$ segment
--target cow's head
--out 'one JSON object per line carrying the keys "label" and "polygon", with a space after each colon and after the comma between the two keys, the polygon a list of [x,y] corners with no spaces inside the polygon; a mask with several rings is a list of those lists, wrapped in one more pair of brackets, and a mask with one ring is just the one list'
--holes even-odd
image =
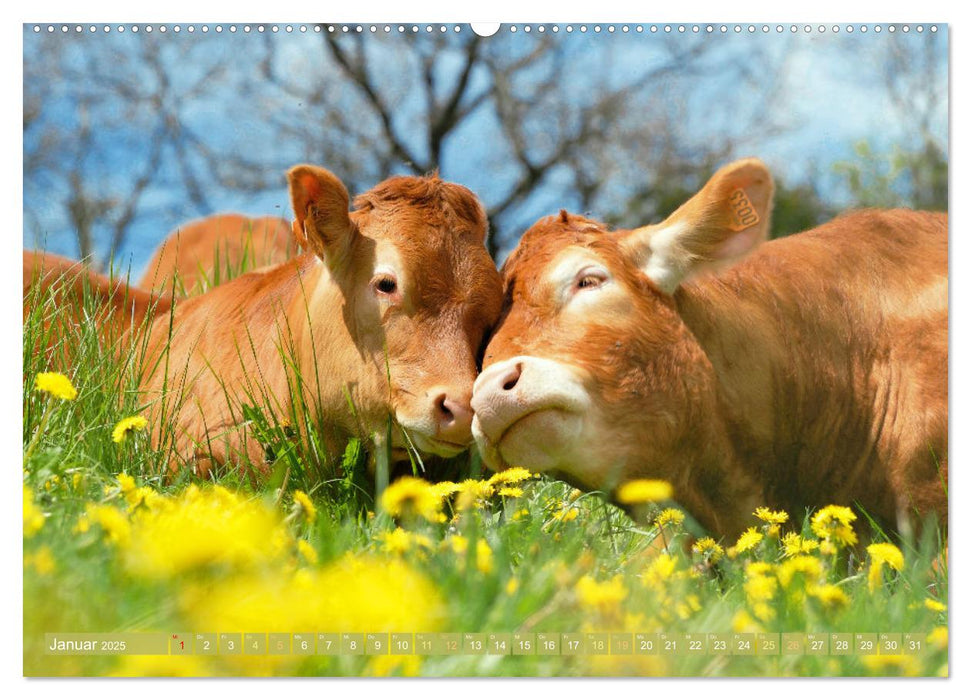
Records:
{"label": "cow's head", "polygon": [[394,447],[412,444],[421,451],[446,456],[457,454],[471,443],[471,392],[477,369],[477,356],[487,332],[498,319],[503,290],[499,274],[484,245],[488,222],[481,203],[467,188],[432,177],[392,177],[354,200],[354,211],[350,211],[347,189],[330,171],[303,164],[290,170],[288,176],[295,219],[294,232],[301,247],[314,253],[325,264],[331,281],[340,289],[342,322],[362,359],[387,381],[385,401],[401,430],[394,430]]}
{"label": "cow's head", "polygon": [[712,366],[680,316],[674,296],[682,282],[708,268],[725,265],[745,255],[767,236],[773,187],[770,174],[758,160],[742,160],[720,169],[699,192],[661,224],[628,231],[609,231],[596,221],[564,212],[541,220],[528,230],[503,267],[505,302],[502,318],[484,353],[483,371],[475,383],[473,432],[486,464],[497,471],[512,466],[559,473],[576,482],[607,490],[646,466],[652,476],[680,481],[664,471],[684,440],[705,438],[684,433],[714,407]]}

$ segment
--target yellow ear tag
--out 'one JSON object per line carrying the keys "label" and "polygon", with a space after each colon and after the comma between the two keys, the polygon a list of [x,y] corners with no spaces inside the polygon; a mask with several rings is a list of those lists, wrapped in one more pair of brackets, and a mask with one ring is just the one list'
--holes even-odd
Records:
{"label": "yellow ear tag", "polygon": [[751,203],[747,195],[743,189],[739,188],[733,191],[729,199],[731,210],[731,221],[729,227],[731,230],[736,232],[744,230],[758,223],[760,218],[755,208]]}

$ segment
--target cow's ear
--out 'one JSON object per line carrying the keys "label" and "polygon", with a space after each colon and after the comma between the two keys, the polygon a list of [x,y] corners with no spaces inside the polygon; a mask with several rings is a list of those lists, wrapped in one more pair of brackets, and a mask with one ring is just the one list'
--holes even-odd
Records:
{"label": "cow's ear", "polygon": [[726,266],[745,256],[768,236],[774,187],[771,175],[761,160],[752,158],[733,162],[719,169],[698,193],[686,202],[661,224],[636,229],[626,236],[622,245],[635,262],[661,289],[670,294],[685,280],[702,271]]}
{"label": "cow's ear", "polygon": [[326,169],[310,165],[297,165],[289,170],[287,175],[294,217],[293,230],[298,244],[306,250],[310,250],[332,267],[338,264],[348,250],[355,231],[349,215],[349,197],[347,189],[337,177]]}

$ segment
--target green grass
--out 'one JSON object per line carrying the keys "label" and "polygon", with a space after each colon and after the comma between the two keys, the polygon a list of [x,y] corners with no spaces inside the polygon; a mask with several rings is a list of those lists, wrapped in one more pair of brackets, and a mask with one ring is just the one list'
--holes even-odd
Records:
{"label": "green grass", "polygon": [[[199,262],[194,270],[195,281],[189,288],[179,274],[175,274],[169,282],[172,292],[181,297],[202,293],[236,277],[260,268],[280,262],[277,258],[279,254],[275,247],[276,233],[266,229],[260,231],[255,229],[251,220],[241,232],[240,247],[233,245],[231,241],[237,231],[221,231],[214,245],[211,266],[204,266]],[[287,253],[292,256],[297,250],[297,244],[291,241]],[[177,245],[177,241],[167,241],[165,245]],[[256,251],[263,251],[262,255]]]}
{"label": "green grass", "polygon": [[[918,537],[897,541],[906,562],[901,572],[884,572],[881,585],[871,592],[867,579],[868,558],[864,546],[821,557],[822,579],[846,593],[848,603],[831,609],[806,593],[807,582],[797,575],[786,589],[772,570],[774,594],[763,609],[757,608],[746,566],[754,560],[782,566],[786,560],[775,538],[765,537],[755,550],[711,564],[690,551],[689,536],[679,525],[661,532],[649,523],[664,504],[647,506],[638,523],[594,493],[579,493],[564,483],[544,478],[524,481],[522,497],[491,496],[476,507],[461,511],[454,500],[445,502],[443,523],[408,517],[397,523],[376,501],[369,462],[381,463],[366,440],[351,440],[341,454],[327,454],[311,411],[300,403],[302,377],[294,371],[290,401],[299,407],[291,421],[254,386],[243,416],[271,460],[271,476],[257,481],[253,465],[240,464],[212,479],[260,508],[281,514],[280,532],[308,542],[319,562],[312,564],[294,554],[264,560],[255,570],[199,565],[159,579],[138,576],[126,564],[124,546],[110,542],[100,526],[76,531],[90,503],[127,508],[116,475],[123,473],[175,500],[198,479],[186,472],[167,478],[171,441],[153,448],[144,432],[117,444],[111,433],[118,420],[145,411],[134,380],[141,361],[141,349],[102,341],[93,323],[56,333],[44,330],[64,312],[39,294],[24,325],[23,444],[31,450],[24,462],[24,483],[45,517],[42,528],[24,539],[24,670],[26,675],[90,675],[134,673],[337,675],[412,672],[424,675],[863,675],[947,673],[947,650],[924,637],[947,622],[947,613],[930,610],[925,599],[948,602],[947,567],[939,561],[944,540],[938,527],[926,523]],[[427,623],[439,632],[500,633],[683,633],[788,632],[914,633],[923,642],[924,654],[875,664],[855,655],[720,656],[716,655],[638,656],[421,656],[390,670],[368,657],[290,657],[278,665],[223,658],[52,657],[42,654],[44,632],[223,632],[195,627],[198,610],[187,603],[187,591],[203,589],[214,610],[247,574],[261,581],[289,580],[294,568],[325,572],[348,555],[367,562],[394,557],[430,585],[437,612]],[[479,478],[479,461],[468,455],[451,460],[413,460],[397,469],[429,480]],[[368,605],[415,606],[391,580],[385,597],[361,602],[353,589],[320,592],[344,603],[346,615],[366,614]],[[62,401],[33,390],[36,375],[46,370],[65,373],[79,392],[75,401]],[[428,541],[396,554],[383,553],[383,537],[400,525]],[[293,504],[298,489],[311,495],[318,517],[310,523]],[[784,529],[812,536],[808,514],[794,514]],[[267,614],[261,632],[338,632],[347,630],[277,629],[274,615]],[[294,601],[284,596],[272,603],[288,614],[300,616]],[[667,577],[657,570],[662,547],[675,566]],[[170,547],[188,546],[192,532],[172,532]],[[463,553],[452,546],[457,535],[469,542]],[[92,319],[96,311],[90,298],[84,305]],[[45,552],[54,568],[36,562]]]}

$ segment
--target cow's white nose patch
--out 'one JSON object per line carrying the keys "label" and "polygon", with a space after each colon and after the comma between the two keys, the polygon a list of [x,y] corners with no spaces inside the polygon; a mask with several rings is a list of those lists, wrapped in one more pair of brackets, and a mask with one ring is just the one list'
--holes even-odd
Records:
{"label": "cow's white nose patch", "polygon": [[[498,450],[506,461],[514,454],[518,465],[521,460],[549,462],[549,449],[537,449],[541,445],[565,445],[571,441],[590,406],[590,399],[577,370],[569,365],[555,361],[531,356],[518,356],[490,366],[476,379],[471,406],[475,413],[473,432],[483,454]],[[528,467],[543,468],[546,464],[521,464]]]}

